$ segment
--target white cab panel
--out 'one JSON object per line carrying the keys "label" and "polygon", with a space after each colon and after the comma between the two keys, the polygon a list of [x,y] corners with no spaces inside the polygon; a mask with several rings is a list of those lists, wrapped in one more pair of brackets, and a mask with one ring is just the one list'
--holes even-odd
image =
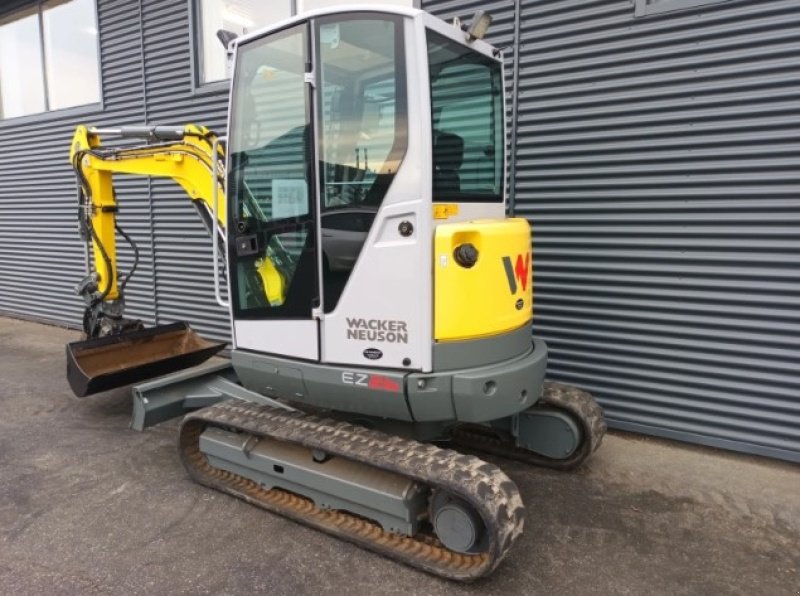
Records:
{"label": "white cab panel", "polygon": [[[401,165],[385,197],[355,266],[335,310],[322,317],[322,362],[429,371],[432,366],[432,237],[430,190],[432,173],[430,140],[431,134],[427,85],[427,53],[424,43],[420,44],[421,27],[407,26],[405,30],[406,63],[413,66],[407,81],[408,105],[408,129],[407,148]],[[405,237],[398,231],[403,221],[413,225],[413,233]],[[365,357],[365,350],[374,357],[377,349],[382,355],[376,359]]]}
{"label": "white cab panel", "polygon": [[313,320],[236,320],[234,324],[236,348],[310,360],[319,360],[319,355],[317,336],[317,322]]}
{"label": "white cab panel", "polygon": [[[429,232],[418,230],[425,218],[418,215],[421,200],[397,205],[384,205],[380,212],[380,220],[376,220],[335,311],[324,315],[322,327],[323,362],[397,368],[422,369],[430,359],[431,343],[430,313],[431,271]],[[415,229],[410,237],[401,237],[397,228],[403,222],[409,222]],[[365,355],[365,350],[369,350],[372,358]]]}

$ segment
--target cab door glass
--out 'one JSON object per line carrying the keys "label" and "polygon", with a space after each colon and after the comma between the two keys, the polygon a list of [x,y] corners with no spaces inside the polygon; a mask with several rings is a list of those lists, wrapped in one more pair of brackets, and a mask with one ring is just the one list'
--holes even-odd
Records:
{"label": "cab door glass", "polygon": [[230,253],[232,268],[231,287],[235,311],[241,316],[269,316],[284,317],[309,316],[316,297],[315,237],[312,211],[310,105],[309,86],[305,79],[308,61],[307,25],[303,24],[243,45],[238,50],[236,77],[234,83],[230,144],[229,201],[232,205]]}
{"label": "cab door glass", "polygon": [[386,195],[405,153],[407,140],[406,95],[402,18],[381,15],[351,13],[345,17],[326,17],[317,21],[317,37],[320,98],[320,164],[320,204],[322,223],[323,283],[325,313],[334,310],[366,240],[371,224]]}

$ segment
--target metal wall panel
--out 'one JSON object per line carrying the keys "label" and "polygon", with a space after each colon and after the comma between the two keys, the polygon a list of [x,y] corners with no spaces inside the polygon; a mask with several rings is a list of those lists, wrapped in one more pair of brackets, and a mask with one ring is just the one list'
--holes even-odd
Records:
{"label": "metal wall panel", "polygon": [[[800,6],[795,0],[731,0],[636,19],[631,1],[522,0],[516,187],[517,213],[532,220],[535,230],[536,331],[551,345],[550,376],[586,387],[598,396],[614,427],[800,461],[800,341],[798,235],[800,180]],[[4,158],[0,162],[0,311],[71,325],[79,324],[82,302],[71,291],[83,273],[83,248],[76,234],[74,181],[65,155],[75,124],[205,123],[224,133],[227,91],[219,86],[197,89],[192,82],[192,40],[187,1],[141,0],[126,3],[98,0],[103,105],[0,121]],[[206,336],[227,338],[227,315],[213,302],[210,242],[190,204],[171,182],[130,178],[118,181],[122,225],[135,235],[143,261],[128,293],[130,312],[149,323],[188,319]],[[423,1],[423,7],[444,18],[469,18],[477,7],[496,16],[488,40],[505,49],[510,92],[514,37],[514,2]],[[122,269],[130,266],[130,251],[122,250]]]}
{"label": "metal wall panel", "polygon": [[[0,140],[4,148],[0,169],[0,311],[73,326],[79,326],[83,305],[81,299],[74,295],[74,288],[84,275],[84,250],[78,236],[76,186],[68,158],[70,141],[76,124],[85,122],[100,125],[141,123],[143,95],[139,32],[138,4],[100,1],[97,10],[101,62],[102,104],[4,120],[0,120]],[[140,244],[141,260],[137,274],[128,287],[127,296],[131,314],[152,323],[153,272],[150,227],[150,204],[145,180],[128,179],[119,181],[118,188],[123,204],[119,222]],[[126,247],[120,247],[120,265],[124,272],[132,264],[132,252]],[[4,5],[9,11],[27,3],[17,1],[16,6]]]}
{"label": "metal wall panel", "polygon": [[[6,154],[0,165],[0,312],[79,327],[83,304],[72,290],[84,274],[84,251],[77,234],[75,181],[68,161],[69,143],[76,124],[85,123],[99,126],[198,122],[223,133],[228,103],[226,85],[196,89],[192,83],[190,19],[187,2],[140,0],[127,3],[97,0],[103,104],[0,121],[0,135]],[[119,223],[136,241],[141,252],[136,275],[126,289],[127,313],[150,324],[187,320],[207,337],[229,339],[229,323],[226,314],[213,299],[210,240],[192,206],[180,189],[170,181],[120,176],[115,180],[120,206]],[[127,271],[132,263],[132,252],[119,238],[120,270]],[[18,2],[7,7],[9,11],[31,3]]]}
{"label": "metal wall panel", "polygon": [[[226,311],[217,305],[213,293],[212,245],[199,217],[183,191],[171,181],[153,180],[152,187],[154,217],[155,263],[157,314],[159,323],[186,320],[205,337],[226,340],[230,340],[230,322]],[[196,88],[193,84],[193,36],[189,35],[190,27],[189,3],[185,1],[163,0],[143,0],[143,19],[147,121],[151,124],[184,124],[190,122],[204,125],[224,135],[227,115],[228,90],[225,84]]]}
{"label": "metal wall panel", "polygon": [[[586,387],[599,398],[613,427],[800,462],[800,266],[800,4],[794,0],[728,1],[636,19],[631,1],[521,1],[519,124],[517,140],[517,213],[530,219],[534,226],[535,332],[547,339],[551,352],[549,376]],[[422,6],[442,17],[467,17],[483,2],[427,2]],[[490,30],[490,42],[508,43],[505,34]]]}

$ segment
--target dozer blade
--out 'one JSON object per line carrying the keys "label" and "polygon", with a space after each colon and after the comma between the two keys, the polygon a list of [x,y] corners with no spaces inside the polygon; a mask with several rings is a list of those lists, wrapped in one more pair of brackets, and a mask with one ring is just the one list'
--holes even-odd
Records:
{"label": "dozer blade", "polygon": [[75,395],[81,397],[138,382],[201,364],[225,347],[225,343],[207,341],[194,332],[186,322],[179,322],[115,336],[69,343],[66,347],[68,381]]}

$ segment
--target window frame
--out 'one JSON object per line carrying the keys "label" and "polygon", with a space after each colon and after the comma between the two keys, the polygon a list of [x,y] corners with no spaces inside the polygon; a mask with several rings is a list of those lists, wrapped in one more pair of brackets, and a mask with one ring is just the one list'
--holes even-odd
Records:
{"label": "window frame", "polygon": [[48,0],[33,0],[11,10],[0,12],[0,17],[11,17],[12,22],[14,14],[23,10],[35,7],[38,21],[39,39],[44,96],[45,111],[8,117],[4,117],[0,111],[0,125],[10,122],[17,124],[24,124],[30,122],[36,122],[76,115],[95,112],[104,110],[104,94],[102,60],[99,19],[98,0],[92,0],[94,11],[94,21],[97,32],[95,39],[97,57],[98,79],[98,100],[90,103],[56,109],[50,109],[49,87],[47,77],[46,56],[44,34],[43,8]]}
{"label": "window frame", "polygon": [[[191,80],[192,94],[201,95],[229,90],[232,77],[226,77],[222,79],[208,82],[203,82],[203,71],[204,65],[203,56],[202,15],[201,0],[187,0],[190,23],[189,31],[190,37],[190,65],[192,72]],[[290,0],[290,18],[297,16],[297,0]]]}
{"label": "window frame", "polygon": [[688,10],[704,6],[726,2],[728,0],[652,0],[634,0],[634,17],[644,17],[672,12]]}
{"label": "window frame", "polygon": [[194,95],[210,93],[229,89],[231,82],[231,77],[216,81],[204,83],[202,79],[202,72],[203,64],[202,53],[203,49],[202,40],[202,10],[200,4],[201,0],[187,0],[190,23],[189,32],[191,80],[191,90]]}

